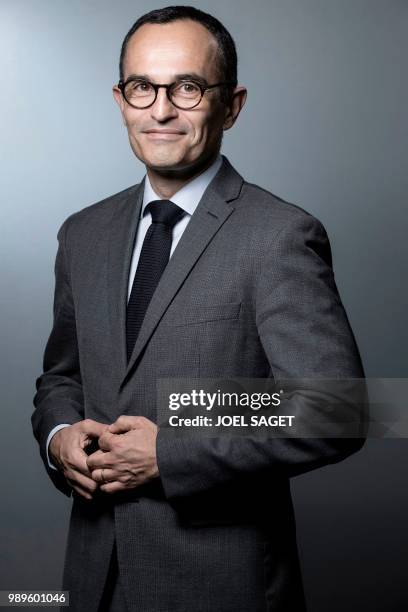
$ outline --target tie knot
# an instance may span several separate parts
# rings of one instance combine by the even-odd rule
[[[152,223],[162,223],[168,226],[173,227],[181,218],[185,214],[184,210],[170,200],[156,200],[149,203],[146,207],[146,211],[150,212],[152,216]]]

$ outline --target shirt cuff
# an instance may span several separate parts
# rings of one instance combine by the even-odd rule
[[[69,427],[71,425],[69,424],[61,424],[56,426],[50,431],[46,443],[46,452],[48,464],[51,469],[58,470],[58,468],[52,463],[51,463],[48,450],[52,438],[56,432],[65,427]]]

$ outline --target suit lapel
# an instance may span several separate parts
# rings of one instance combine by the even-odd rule
[[[127,199],[115,217],[111,232],[109,252],[109,301],[114,350],[118,352],[117,357],[121,366],[122,377],[120,387],[124,385],[129,375],[165,312],[194,265],[213,237],[235,209],[229,202],[237,198],[242,186],[243,180],[223,155],[223,163],[219,171],[206,190],[187,226],[159,282],[148,308],[131,356],[130,361],[126,365],[126,314],[128,279],[135,237],[143,198],[144,182]]]
[[[144,190],[144,179],[139,185],[129,191],[121,202],[116,205],[116,209],[111,222],[108,249],[108,305],[110,321],[112,356],[112,363],[119,363],[119,379],[121,380],[127,365],[126,342],[126,316],[128,281],[134,242],[139,222]]]

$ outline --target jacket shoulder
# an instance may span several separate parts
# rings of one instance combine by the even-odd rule
[[[287,201],[273,193],[255,184],[244,181],[241,192],[240,197],[248,212],[268,226],[271,222],[275,228],[278,226],[282,228],[287,224],[299,222],[322,225],[321,221],[311,213],[298,205]]]
[[[138,183],[106,198],[83,208],[69,215],[63,222],[58,231],[58,236],[63,232],[68,231],[68,228],[79,228],[85,226],[95,228],[100,225],[104,225],[110,221],[114,212],[130,198],[135,195],[141,183]]]

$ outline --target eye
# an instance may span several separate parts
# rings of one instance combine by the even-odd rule
[[[188,93],[190,92],[197,91],[198,89],[197,85],[193,83],[187,82],[188,83],[183,83],[182,86],[183,90]]]
[[[201,95],[201,91],[199,85],[193,81],[184,81],[179,83],[174,87],[174,91],[175,95],[179,95],[187,97],[194,97],[198,95]]]
[[[146,81],[134,80],[136,81],[129,81],[126,86],[126,94],[132,96],[143,96],[151,94],[153,92],[153,88],[151,84]]]
[[[136,82],[135,85],[135,89],[138,91],[143,92],[150,91],[152,88],[150,84],[146,82]]]

